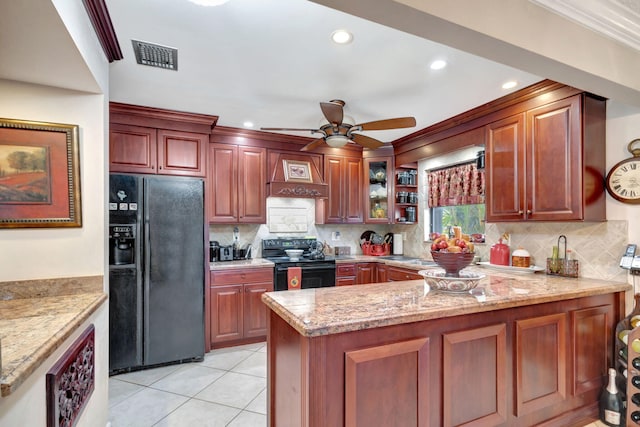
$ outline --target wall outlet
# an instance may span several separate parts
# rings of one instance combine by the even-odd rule
[[[338,231],[334,231],[336,232],[332,232],[332,240],[335,241],[340,241],[341,239],[341,233]]]

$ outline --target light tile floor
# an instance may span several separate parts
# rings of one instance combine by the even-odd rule
[[[267,426],[266,413],[266,343],[215,350],[206,354],[203,362],[175,365],[112,376],[109,380],[109,421],[112,427],[149,427],[153,426],[174,427],[263,427]]]
[[[153,426],[172,427],[266,427],[266,343],[248,345],[216,350],[206,354],[203,362],[163,367],[113,376],[109,381],[109,420],[112,427],[149,427]],[[597,421],[583,427],[607,427],[604,423]]]

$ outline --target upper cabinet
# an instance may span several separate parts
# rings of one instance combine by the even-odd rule
[[[327,199],[319,199],[316,203],[317,214],[315,219],[319,223],[335,224],[350,223],[363,223],[363,187],[362,183],[363,169],[363,162],[362,158],[325,155],[324,160],[324,178],[328,188],[329,195]]]
[[[256,223],[261,224],[266,222],[266,203],[265,188],[267,176],[266,169],[266,148],[250,147],[212,143],[209,147],[209,164],[208,181],[209,219],[210,223]]]
[[[382,223],[386,224],[392,222],[393,206],[393,157],[376,157],[364,159],[364,175],[365,215],[365,223]]]
[[[110,103],[110,172],[175,175],[204,177],[206,172],[206,158],[209,135],[217,120],[217,117],[115,103]]]
[[[485,145],[486,157],[486,213],[488,222],[535,220],[542,221],[562,221],[573,220],[600,221],[605,219],[605,201],[602,185],[605,155],[604,133],[605,101],[583,93],[533,108],[487,125]]]

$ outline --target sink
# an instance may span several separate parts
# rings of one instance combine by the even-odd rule
[[[407,261],[407,263],[412,264],[427,266],[439,266],[434,261],[428,260],[416,259],[412,259],[414,260]]]
[[[418,259],[401,255],[388,255],[384,256],[379,256],[379,258],[387,260],[392,260],[408,262],[411,261],[417,261]]]

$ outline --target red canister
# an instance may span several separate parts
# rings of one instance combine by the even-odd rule
[[[501,265],[510,266],[510,250],[508,245],[502,243],[502,238],[500,238],[498,243],[491,246],[490,253],[490,263],[496,265]]]

